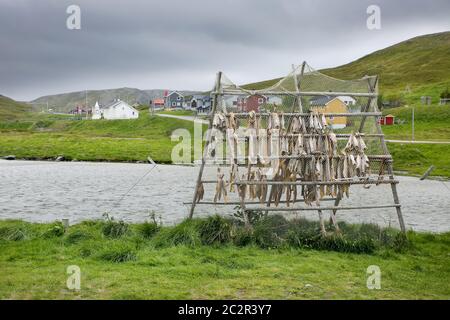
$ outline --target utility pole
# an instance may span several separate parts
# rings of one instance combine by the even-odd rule
[[[412,106],[412,141],[416,140],[415,139],[414,134],[414,106]]]
[[[88,105],[87,94],[87,90],[85,90],[85,105],[86,117],[86,121],[88,118]]]

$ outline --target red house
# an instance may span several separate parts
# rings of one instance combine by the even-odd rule
[[[253,95],[251,95],[247,97],[241,97],[237,99],[237,104],[236,102],[238,109],[242,112],[248,112],[253,111],[257,112],[259,111],[259,107],[267,102],[268,98],[265,96],[257,94]]]
[[[390,114],[380,118],[380,124],[383,125],[392,125],[394,124],[394,120],[395,116],[394,116]]]

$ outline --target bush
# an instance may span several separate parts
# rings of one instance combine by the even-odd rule
[[[395,252],[402,252],[406,250],[407,249],[411,248],[411,243],[408,239],[406,235],[407,234],[401,233],[403,232],[398,232],[395,236],[393,240],[392,247],[393,248]]]
[[[199,223],[198,227],[200,238],[203,244],[207,245],[218,244],[222,244],[230,241],[231,237],[231,222],[218,215],[214,215],[203,220]]]
[[[48,229],[43,232],[42,237],[46,239],[63,236],[65,232],[65,229],[62,223],[60,222],[55,222],[57,223],[53,223]]]
[[[137,226],[137,231],[143,238],[148,239],[152,238],[159,230],[160,228],[156,223],[152,222],[146,222]]]
[[[288,244],[293,247],[306,248],[313,248],[315,243],[320,239],[320,227],[319,223],[315,221],[311,221],[304,219],[295,219],[290,223],[286,239]]]
[[[156,235],[154,244],[157,246],[169,246],[184,245],[193,247],[201,244],[201,241],[198,229],[199,220],[193,219],[188,219],[173,227],[164,229]]]
[[[252,230],[245,227],[234,227],[236,228],[232,229],[233,234],[232,239],[234,245],[239,246],[246,246],[251,244],[253,240],[253,235]]]
[[[108,218],[106,222],[104,223],[102,227],[102,231],[103,235],[104,235],[111,238],[119,238],[125,235],[129,232],[129,225],[124,222],[125,221],[119,220],[121,221],[116,221],[115,222],[113,218]]]
[[[281,246],[284,240],[286,234],[288,230],[288,224],[286,220],[283,216],[279,215],[272,215],[261,218],[255,225],[253,232],[253,237],[256,244],[262,248],[276,248]]]

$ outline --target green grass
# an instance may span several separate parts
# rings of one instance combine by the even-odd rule
[[[0,122],[0,155],[12,154],[19,158],[30,159],[51,159],[63,154],[67,160],[75,159],[85,161],[145,161],[149,155],[154,161],[162,163],[170,163],[172,149],[178,142],[172,142],[170,137],[173,131],[180,128],[187,129],[193,138],[193,122],[175,119],[149,116],[148,111],[141,111],[139,120],[86,120],[80,121],[59,119],[53,115],[46,117],[42,114],[38,118],[19,121],[6,121]]]
[[[425,106],[420,106],[414,105],[414,118],[415,140],[429,140],[440,141],[438,140],[450,141],[450,127],[447,122],[450,120],[450,106],[441,106],[437,105]],[[396,122],[402,120],[403,124],[398,124],[391,126],[382,126],[383,131],[389,139],[411,140],[412,128],[412,106],[404,106],[406,107],[401,107],[383,110],[383,115],[390,114],[395,116]]]
[[[106,237],[102,231],[106,222],[91,221],[71,226],[63,235],[53,231],[46,235],[59,224],[32,224],[19,221],[0,221],[0,266],[2,273],[0,280],[0,299],[7,299],[341,299],[450,299],[450,257],[448,253],[450,242],[450,233],[436,234],[408,233],[409,244],[400,251],[390,246],[380,246],[371,254],[359,254],[285,246],[274,249],[263,249],[252,242],[245,246],[233,246],[229,239],[208,245],[203,244],[202,240],[210,239],[200,226],[210,223],[210,234],[225,230],[216,221],[195,220],[175,227],[164,227],[151,237],[141,235],[142,225],[130,225],[129,232],[117,238]],[[81,291],[72,291],[66,288],[67,277],[66,270],[69,265],[78,265],[81,269]],[[378,265],[381,270],[381,290],[369,290],[366,286],[367,277],[366,270],[369,265]],[[350,238],[352,230],[356,227],[353,234],[376,235],[380,229],[361,226],[347,226]],[[19,229],[22,237],[5,238]],[[166,244],[159,246],[154,245],[164,237]],[[170,243],[174,238],[179,239],[179,243]],[[192,237],[198,240],[190,243]]]
[[[418,175],[422,175],[432,165],[436,166],[430,175],[435,176],[450,177],[450,144],[410,144],[388,143],[388,148],[394,159],[394,170],[398,171],[402,171],[409,174]]]

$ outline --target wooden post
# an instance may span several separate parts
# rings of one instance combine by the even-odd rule
[[[396,185],[395,183],[391,183],[391,188],[393,196],[394,203],[399,206],[396,206],[396,210],[401,231],[404,233],[406,232],[406,229],[401,209],[398,195]],[[384,135],[380,135],[381,146],[385,155],[390,155],[385,140]],[[393,170],[392,166],[392,162],[386,162],[387,169],[390,179],[394,180]],[[379,119],[381,117],[376,117],[376,121],[375,124],[378,134],[382,134],[382,131]],[[378,92],[378,78],[377,76],[374,88],[373,87],[373,92]],[[378,107],[375,103],[375,111],[378,111]]]
[[[368,78],[368,84],[369,90],[372,94],[373,93],[377,85],[378,80],[378,76],[377,76],[374,81],[373,86],[370,82],[370,78]],[[373,100],[373,98],[371,95],[368,99],[368,101],[363,111],[361,112],[368,112],[368,111]],[[360,126],[358,131],[361,133],[365,124],[366,119],[366,115],[364,115],[361,120]]]
[[[218,102],[218,92],[220,91],[221,81],[222,72],[218,72],[216,78],[215,88],[213,96],[213,104],[208,127],[208,132],[203,154],[202,158],[202,162],[200,168],[197,180],[195,189],[192,203],[189,215],[190,220],[193,216],[199,187],[202,182],[201,180],[202,178],[207,156],[207,152],[211,137],[209,136],[211,135],[210,130],[212,129],[213,121],[217,106]]]
[[[300,93],[300,81],[298,81],[296,76],[294,72],[294,81],[297,93]],[[299,107],[299,112],[302,113],[303,113],[302,103],[301,100],[301,96],[299,95],[297,95],[296,99],[297,99]],[[300,76],[300,80],[303,76],[304,70],[306,63],[306,61],[305,60],[302,64],[302,66]],[[295,67],[296,66],[292,65],[293,70],[295,73]]]

